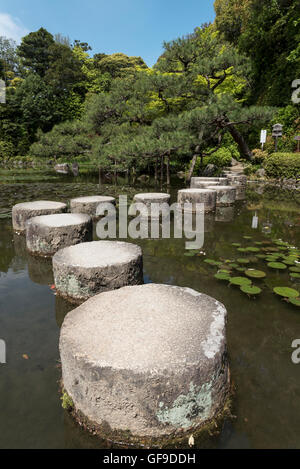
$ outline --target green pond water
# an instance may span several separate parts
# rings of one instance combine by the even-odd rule
[[[300,249],[300,205],[284,192],[271,195],[254,186],[247,191],[247,198],[237,203],[233,209],[224,210],[216,216],[207,216],[205,222],[206,231],[202,252],[186,255],[185,239],[134,240],[143,247],[145,282],[164,283],[189,287],[212,296],[224,303],[228,311],[227,336],[232,380],[236,389],[233,412],[235,418],[226,421],[219,436],[200,443],[196,441],[196,447],[229,448],[300,448],[300,366],[292,362],[292,341],[300,337],[300,309],[272,293],[273,286],[285,286],[300,290],[300,279],[291,279],[288,267],[282,271],[269,268],[265,260],[255,257],[258,253],[240,252],[231,243],[239,243],[244,247],[258,247],[260,254],[266,253],[268,245],[276,248],[275,240],[280,239]],[[51,262],[36,259],[26,253],[24,237],[13,234],[10,216],[12,204],[27,200],[44,199],[67,201],[70,197],[99,193],[95,176],[76,179],[57,177],[48,180],[43,176],[42,180],[36,177],[15,183],[11,181],[0,185],[0,339],[5,340],[7,349],[7,364],[0,364],[0,448],[106,448],[112,445],[84,432],[62,408],[58,390],[60,377],[58,345],[60,327],[65,316],[72,308],[70,304],[56,296],[50,287],[53,283]],[[263,291],[254,299],[241,292],[238,287],[228,285],[228,281],[218,281],[214,277],[219,268],[203,261],[207,258],[222,262],[223,268],[227,260],[235,263],[238,258],[251,258],[248,267],[264,271],[267,275],[261,280],[252,280]],[[109,195],[126,194],[132,196],[135,192],[151,190],[151,187],[128,188],[121,180],[119,187],[104,185],[99,192]],[[244,276],[243,272],[233,269],[230,276]],[[253,218],[257,214],[258,226],[253,229]],[[281,248],[272,255],[288,253]],[[175,201],[176,189],[175,184],[171,192]]]

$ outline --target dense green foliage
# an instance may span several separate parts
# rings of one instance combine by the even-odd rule
[[[268,176],[274,178],[300,178],[300,154],[294,153],[274,153],[265,160],[264,167]]]
[[[269,0],[263,3],[256,0],[215,0],[216,19],[214,24],[196,28],[192,34],[164,43],[164,51],[153,68],[148,68],[141,57],[129,57],[121,53],[109,55],[98,53],[91,57],[91,48],[87,43],[76,40],[72,43],[60,34],[53,36],[43,28],[24,37],[19,47],[10,39],[0,38],[0,77],[5,80],[7,88],[7,103],[0,106],[0,158],[5,159],[22,155],[47,160],[88,162],[112,172],[150,172],[169,182],[171,171],[188,171],[189,179],[194,172],[201,173],[207,164],[214,164],[217,171],[230,164],[231,158],[248,160],[254,166],[249,172],[255,171],[256,165],[264,164],[268,175],[275,172],[271,163],[269,156],[274,150],[274,142],[270,133],[273,123],[283,123],[284,135],[278,143],[278,152],[293,152],[296,148],[295,135],[300,133],[300,105],[291,102],[291,82],[300,77],[299,32],[299,0]],[[260,128],[267,128],[269,136],[263,152],[258,148]],[[289,158],[290,165],[295,159]]]

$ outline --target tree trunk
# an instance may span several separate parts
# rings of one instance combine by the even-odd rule
[[[193,158],[192,159],[190,167],[187,178],[187,182],[190,183],[194,170],[196,163],[198,155],[199,154],[194,154]]]
[[[114,175],[114,182],[116,186],[117,184],[117,171],[116,166],[116,162],[115,160]]]
[[[160,171],[161,169],[160,174],[160,182],[161,190],[163,185],[164,171],[164,157],[161,157],[161,166]]]
[[[247,160],[251,160],[253,155],[242,135],[233,125],[228,125],[228,129],[233,138],[237,144],[238,144],[241,155],[246,157]]]
[[[170,155],[168,155],[167,158],[166,166],[167,180],[167,186],[170,186]]]
[[[158,180],[158,158],[156,158],[155,163],[155,184],[157,184]]]
[[[102,182],[102,169],[99,165],[99,189],[101,188]]]

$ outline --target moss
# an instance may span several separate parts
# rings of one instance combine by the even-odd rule
[[[63,388],[61,397],[62,405],[63,409],[70,411],[74,409],[74,404],[72,399],[67,392],[66,392]]]

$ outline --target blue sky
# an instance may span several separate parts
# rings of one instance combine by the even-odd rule
[[[92,54],[99,52],[109,53],[122,52],[128,55],[142,56],[149,66],[153,65],[162,51],[162,41],[174,39],[193,31],[195,27],[214,19],[213,0],[91,0],[0,0],[0,36],[7,36],[19,41],[22,36],[43,26],[53,34],[58,33],[69,36],[71,40],[79,39],[90,44],[93,48]]]

